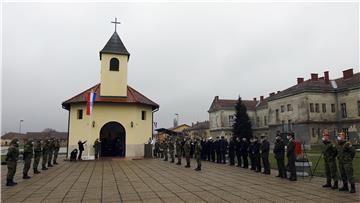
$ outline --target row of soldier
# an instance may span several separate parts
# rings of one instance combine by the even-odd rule
[[[40,139],[34,140],[24,140],[24,150],[22,154],[24,163],[23,172],[23,179],[29,179],[30,177],[28,173],[31,167],[32,158],[34,158],[33,164],[33,168],[34,174],[39,174],[38,166],[42,157],[42,165],[41,170],[48,170],[48,167],[53,167],[53,165],[57,165],[57,159],[60,148],[60,144],[59,140],[54,138],[49,139],[39,140]],[[16,172],[17,168],[17,163],[19,159],[20,152],[19,147],[19,140],[15,137],[10,143],[6,157],[7,166],[8,170],[7,177],[7,181],[6,186],[13,186],[17,184],[14,180],[14,176]]]
[[[256,172],[261,172],[263,167],[263,174],[269,175],[271,170],[269,160],[270,144],[266,136],[261,136],[260,143],[257,137],[253,137],[248,140],[245,138],[240,139],[234,136],[228,141],[223,137],[217,137],[215,141],[210,137],[208,140],[197,138],[193,140],[186,136],[183,138],[177,137],[175,141],[170,137],[160,142],[156,142],[154,152],[156,157],[164,157],[164,161],[168,161],[168,154],[169,152],[171,162],[174,163],[175,155],[175,149],[178,160],[177,164],[181,166],[181,157],[185,157],[187,162],[185,167],[190,167],[190,159],[195,155],[198,167],[194,170],[201,170],[201,160],[215,162],[221,164],[226,164],[226,156],[228,153],[229,161],[229,165],[234,166],[236,157],[238,167],[249,168],[249,158],[250,160],[250,169]],[[337,174],[336,157],[338,160],[340,173],[343,183],[343,187],[338,190],[343,191],[349,191],[348,183],[350,183],[350,192],[355,194],[355,182],[353,174],[353,169],[352,162],[355,156],[355,151],[350,142],[345,141],[345,135],[343,132],[338,134],[338,145],[336,146],[330,142],[328,131],[324,131],[323,138],[323,143],[325,144],[324,157],[327,182],[323,187],[330,187],[333,189],[338,189],[338,179]],[[295,133],[291,133],[287,135],[287,145],[278,131],[274,144],[273,153],[277,163],[278,175],[275,177],[283,178],[287,178],[291,181],[297,181],[297,175],[295,163],[297,158],[296,151]],[[334,179],[334,186],[331,185],[331,179]],[[285,154],[287,158],[287,163],[285,166]],[[287,174],[288,170],[289,176]]]

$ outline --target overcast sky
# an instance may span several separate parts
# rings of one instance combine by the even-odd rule
[[[357,3],[166,3],[78,3],[74,4],[16,3],[4,3],[2,13],[3,28],[2,33],[2,133],[12,131],[18,132],[19,120],[23,118],[22,132],[43,130],[45,128],[53,128],[59,131],[67,131],[67,120],[68,112],[61,107],[62,102],[100,81],[100,67],[99,52],[113,33],[114,27],[110,22],[116,16],[122,23],[118,28],[118,33],[131,55],[128,67],[128,84],[160,105],[160,110],[156,112],[154,120],[158,122],[158,127],[171,127],[176,112],[180,115],[180,123],[190,123],[209,119],[207,111],[215,95],[221,98],[234,99],[239,95],[244,99],[249,99],[287,88],[295,84],[297,77],[309,78],[311,72],[319,72],[321,77],[324,71],[329,70],[331,78],[341,77],[343,69],[354,68],[355,72],[359,72],[359,8]]]

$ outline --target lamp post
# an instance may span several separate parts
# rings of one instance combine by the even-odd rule
[[[176,123],[178,127],[179,124],[179,114],[177,113],[175,113],[176,119]],[[176,127],[176,126],[175,125],[175,127]]]
[[[21,134],[21,125],[23,121],[24,123],[24,120],[20,120],[19,123],[19,134]]]

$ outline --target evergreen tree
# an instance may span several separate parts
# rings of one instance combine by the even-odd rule
[[[250,139],[252,136],[252,127],[251,122],[247,113],[247,109],[245,105],[243,103],[240,96],[239,96],[238,101],[235,107],[236,111],[235,117],[235,121],[233,125],[233,135],[239,137],[240,139],[245,138]]]

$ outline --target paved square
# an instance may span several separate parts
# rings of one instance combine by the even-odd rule
[[[15,180],[19,184],[14,187],[6,187],[6,166],[2,166],[1,197],[2,202],[132,202],[260,202],[360,202],[359,184],[357,184],[357,194],[352,194],[324,189],[320,186],[325,182],[323,178],[314,178],[310,183],[308,179],[299,178],[298,182],[292,182],[275,177],[276,171],[269,176],[262,175],[245,169],[207,162],[203,162],[203,171],[199,172],[179,166],[157,159],[132,160],[116,159],[108,159],[99,161],[64,162],[37,175],[30,173],[31,179],[22,181],[22,164],[19,164]]]

